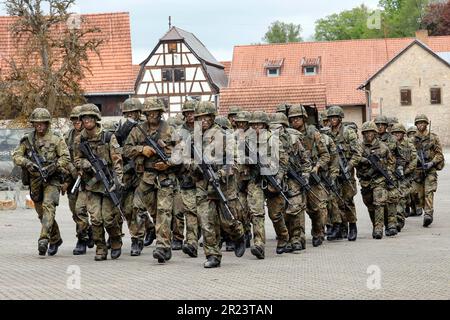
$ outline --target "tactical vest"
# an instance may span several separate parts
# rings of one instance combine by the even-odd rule
[[[101,158],[105,160],[108,166],[112,166],[112,160],[110,156],[110,144],[111,138],[113,134],[112,132],[102,130],[100,136],[100,140],[96,141],[88,141],[87,138],[82,135],[80,139],[82,143],[87,141],[89,144],[94,154]]]

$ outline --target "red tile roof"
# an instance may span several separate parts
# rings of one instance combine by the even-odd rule
[[[224,70],[226,75],[227,75],[228,78],[231,66],[231,61],[220,61],[220,65],[221,63],[225,68]]]
[[[95,94],[133,93],[135,80],[132,65],[130,22],[129,13],[125,12],[118,13],[88,14],[82,15],[83,21],[82,28],[97,27],[102,31],[95,36],[104,39],[104,43],[99,48],[100,58],[94,53],[89,53],[89,61],[90,67],[92,74],[86,71],[86,77],[82,82],[82,86],[86,93],[90,95]],[[9,28],[14,21],[15,17],[0,17],[0,68],[4,68],[0,71],[0,75],[8,72],[8,67],[2,58],[9,58],[14,52],[13,40],[10,35]]]
[[[251,88],[272,87],[280,88],[319,84],[326,87],[326,101],[327,105],[337,104],[342,105],[364,105],[366,101],[364,92],[356,89],[404,48],[410,44],[415,38],[399,38],[397,39],[382,39],[350,40],[327,42],[308,42],[281,44],[249,45],[241,45],[234,48],[232,64],[229,75],[229,89],[223,90],[224,95],[221,99],[221,106],[228,107],[228,101],[239,101],[230,92],[242,92]],[[450,36],[443,36],[439,37],[428,37],[425,42],[434,52],[450,51]],[[301,64],[302,59],[317,59],[320,57],[321,62],[319,74],[314,76],[302,75]],[[268,60],[284,59],[280,77],[267,77],[264,68],[264,62]],[[281,92],[273,92],[278,96],[278,100],[285,100]]]
[[[326,86],[323,84],[314,84],[312,85],[300,85],[261,86],[226,88],[222,88],[220,92],[220,113],[223,114],[227,113],[230,106],[239,106],[249,111],[253,111],[260,110],[268,112],[273,112],[280,103],[300,104],[311,105],[315,104],[320,109],[324,109],[327,103],[326,98]]]

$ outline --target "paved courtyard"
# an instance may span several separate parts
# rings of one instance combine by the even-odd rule
[[[128,232],[124,238],[123,252],[120,259],[95,262],[93,248],[85,256],[73,256],[72,252],[75,242],[75,229],[68,206],[67,198],[63,197],[57,211],[57,218],[64,242],[56,257],[39,257],[37,253],[37,241],[40,225],[34,210],[19,208],[14,211],[0,211],[0,299],[211,299],[428,299],[450,299],[450,164],[446,169],[440,173],[438,191],[435,197],[435,219],[430,228],[422,228],[422,217],[408,217],[406,227],[397,237],[372,240],[370,221],[360,195],[356,197],[359,233],[357,242],[352,243],[348,241],[326,242],[320,248],[313,248],[309,237],[306,250],[298,254],[275,255],[275,234],[268,220],[266,260],[256,260],[248,250],[242,258],[236,258],[233,253],[224,252],[221,268],[209,270],[203,268],[204,255],[202,250],[198,259],[189,258],[180,251],[174,252],[172,260],[161,266],[152,256],[154,245],[145,249],[140,257],[129,256],[130,242]],[[7,193],[1,192],[0,198],[4,199]],[[308,220],[307,228],[309,232],[311,226]],[[450,160],[450,153],[445,157]]]

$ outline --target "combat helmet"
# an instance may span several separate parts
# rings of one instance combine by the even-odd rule
[[[191,112],[189,111],[195,112],[195,108],[196,106],[199,102],[195,100],[186,100],[183,104],[182,109],[182,113],[187,112]]]
[[[429,124],[429,120],[427,116],[424,114],[420,114],[416,116],[415,119],[414,123],[417,124],[419,122],[427,122],[425,123]]]
[[[379,124],[383,124],[388,125],[389,123],[388,118],[386,116],[382,115],[378,115],[374,120],[374,123],[378,125]]]
[[[269,119],[267,114],[263,111],[254,111],[249,122],[250,124],[255,123],[265,123],[267,126],[269,123]]]
[[[251,113],[248,111],[240,111],[242,112],[238,112],[237,116],[236,114],[235,122],[249,122],[249,121],[251,117]]]
[[[144,100],[142,112],[145,113],[151,111],[160,111],[164,112],[166,111],[165,106],[161,99],[160,99],[153,97],[149,97]]]
[[[122,113],[124,113],[136,111],[142,111],[143,107],[142,103],[141,103],[140,99],[136,98],[129,98],[125,100],[122,105]]]
[[[276,109],[276,113],[282,113],[287,114],[288,110],[292,107],[292,105],[287,103],[283,103],[279,105],[278,105]]]
[[[33,123],[34,122],[51,122],[51,117],[50,113],[47,109],[43,108],[37,108],[35,109],[34,109],[30,116],[29,121]]]
[[[270,121],[271,124],[281,124],[286,126],[290,126],[289,125],[288,117],[283,113],[276,113],[271,116],[273,117]]]
[[[70,115],[70,119],[77,118],[79,118],[80,113],[82,108],[81,104],[80,106],[75,106],[72,110]]]
[[[327,111],[327,118],[333,117],[338,116],[336,117],[344,118],[344,113],[343,109],[339,106],[331,106]]]
[[[106,131],[115,132],[117,129],[119,125],[120,124],[116,121],[112,120],[108,120],[102,123],[102,128]]]
[[[242,111],[242,108],[237,106],[231,106],[229,109],[229,111],[227,115],[228,116],[235,115],[239,112]]]
[[[401,132],[406,134],[406,130],[403,124],[398,123],[394,123],[396,124],[393,124],[391,131],[392,133],[397,132]]]
[[[84,104],[81,108],[80,114],[79,116],[80,120],[81,120],[83,116],[89,115],[93,116],[98,120],[96,121],[101,121],[101,114],[99,108],[94,104]]]
[[[415,125],[414,126],[410,126],[407,131],[408,135],[410,133],[416,133],[418,129],[417,128]]]
[[[362,134],[364,132],[373,131],[378,132],[378,129],[376,125],[373,121],[368,121],[362,124],[361,130]]]
[[[230,121],[227,117],[223,116],[217,116],[214,121],[215,123],[216,124],[220,126],[221,128],[225,130],[232,129],[232,126]]]
[[[304,117],[306,120],[308,117],[308,115],[304,106],[300,105],[293,105],[289,110],[289,118],[294,117]]]
[[[195,113],[194,117],[199,117],[205,115],[209,115],[216,116],[217,112],[216,108],[214,104],[214,103],[207,101],[203,101],[199,103],[198,103],[195,109]]]

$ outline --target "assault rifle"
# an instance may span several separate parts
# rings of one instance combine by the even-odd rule
[[[338,144],[336,145],[339,157],[338,156],[340,171],[340,175],[341,179],[348,183],[348,184],[354,192],[355,191],[353,187],[351,182],[352,178],[351,173],[347,170],[348,166],[348,161],[345,156],[344,151],[341,145]]]
[[[388,174],[383,168],[380,162],[380,159],[378,155],[374,154],[367,154],[366,152],[365,156],[367,160],[368,160],[372,167],[374,169],[385,178],[386,182],[389,187],[395,187],[398,191],[402,192],[396,186],[394,182]]]
[[[42,156],[40,156],[34,147],[31,143],[29,143],[30,151],[30,156],[34,164],[34,168],[38,171],[44,183],[47,183],[49,178],[53,173],[53,170],[49,170],[49,166],[43,166],[46,161]],[[55,165],[55,169],[56,171],[56,167]]]
[[[156,141],[151,138],[147,134],[142,128],[140,125],[135,126],[137,127],[144,136],[146,144],[154,149],[159,158],[164,162],[168,164],[169,162],[169,158],[164,151],[159,145]]]
[[[292,179],[300,185],[303,190],[311,194],[319,201],[321,201],[319,197],[313,192],[311,187],[305,177],[304,177],[300,175],[291,167],[290,166],[287,173],[288,177]]]
[[[313,172],[311,172],[310,177],[310,181],[311,181],[317,185],[318,185],[324,190],[327,195],[329,195],[329,193],[323,184],[321,180],[321,178],[317,173]]]

